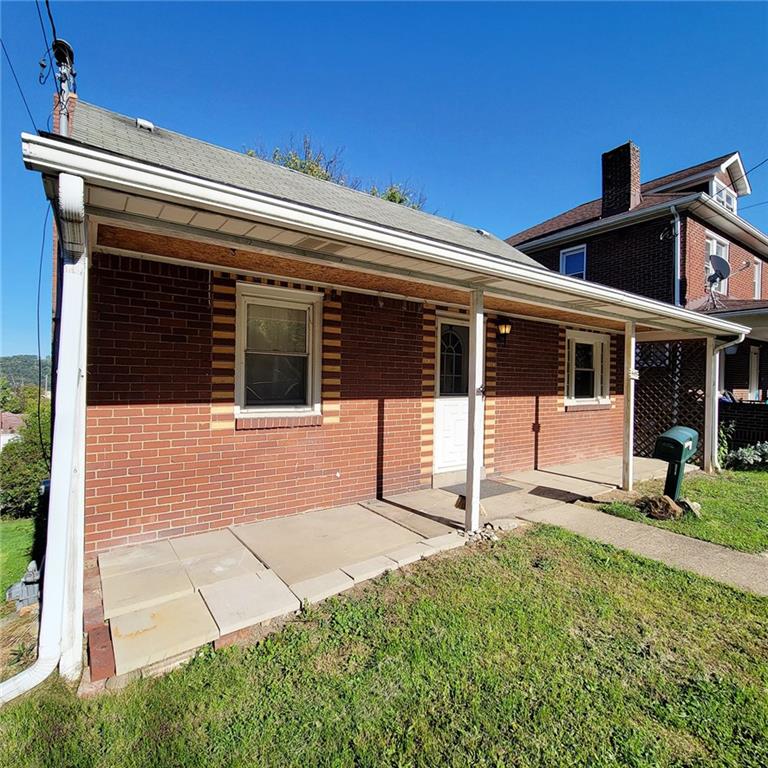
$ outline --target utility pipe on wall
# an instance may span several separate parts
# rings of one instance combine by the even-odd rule
[[[681,222],[679,214],[674,204],[671,208],[673,216],[673,233],[674,237],[673,244],[674,252],[673,261],[674,283],[673,287],[674,295],[674,302],[676,306],[681,306],[681,275],[682,267],[681,263],[682,259],[681,254]]]

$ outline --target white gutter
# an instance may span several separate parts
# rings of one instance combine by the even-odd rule
[[[677,307],[681,305],[681,243],[680,216],[674,204],[671,208],[673,216],[673,223],[674,245],[673,266],[674,278],[673,276],[674,303]]]
[[[745,334],[741,333],[734,339],[719,343],[715,342],[712,347],[712,352],[715,359],[712,363],[711,392],[709,393],[713,411],[710,424],[711,434],[708,442],[711,447],[710,463],[715,470],[721,470],[719,459],[719,406],[720,384],[719,377],[720,370],[719,357],[727,348],[741,344],[745,338]]]
[[[744,241],[743,244],[760,252],[763,256],[768,257],[768,236],[749,222],[728,210],[706,193],[699,192],[675,200],[674,204],[667,202],[573,227],[521,243],[515,247],[528,254],[556,244],[613,230],[654,218],[673,208],[679,211],[690,209],[698,203],[716,215],[710,220],[713,226],[723,228],[724,226],[738,229],[741,234],[740,238],[732,232],[728,234]],[[695,214],[695,208],[690,212]],[[751,238],[752,242],[745,242]]]
[[[25,133],[22,137],[23,156],[27,167],[50,174],[62,172],[80,175],[89,182],[131,193],[145,194],[180,204],[197,206],[227,215],[239,215],[247,219],[319,234],[327,238],[343,240],[447,265],[478,271],[491,278],[515,280],[528,285],[557,291],[690,324],[714,335],[732,335],[750,330],[745,327],[615,289],[572,278],[547,270],[390,228],[370,222],[206,180],[81,146]],[[652,323],[652,319],[638,318],[640,322]]]
[[[64,637],[65,624],[79,621],[76,616],[67,616],[67,605],[77,598],[71,594],[79,568],[80,589],[82,593],[82,560],[78,561],[78,544],[74,539],[78,534],[77,511],[82,509],[80,447],[84,433],[84,413],[81,406],[84,381],[81,359],[84,348],[83,328],[86,278],[84,184],[81,178],[61,176],[59,190],[59,221],[65,257],[61,296],[61,312],[55,409],[56,414],[52,445],[50,490],[41,616],[37,659],[32,666],[0,684],[0,704],[8,702],[44,681],[56,668],[61,658],[63,640],[70,648],[77,645],[76,637]],[[77,650],[78,662],[61,671],[73,678],[79,671],[79,659],[83,651],[80,646]]]

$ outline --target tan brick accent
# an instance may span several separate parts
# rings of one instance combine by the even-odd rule
[[[497,343],[497,333],[496,316],[488,316],[486,323],[485,375],[484,424],[484,464],[487,474],[494,471],[496,411]]]
[[[341,353],[340,349],[341,341],[342,306],[339,291],[326,290],[322,308],[322,366],[321,370],[322,382],[321,394],[323,407],[323,424],[339,424],[341,420]]]
[[[421,378],[422,388],[421,401],[420,442],[420,471],[422,482],[426,484],[430,483],[433,469],[434,409],[437,343],[436,332],[436,309],[434,305],[425,304],[423,308],[422,321],[422,374]]]

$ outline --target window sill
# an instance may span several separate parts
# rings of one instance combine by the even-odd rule
[[[275,416],[241,415],[236,418],[235,423],[235,428],[237,431],[246,430],[255,430],[289,428],[300,427],[313,427],[322,426],[323,420],[322,414],[316,413],[302,414]]]
[[[608,400],[604,400],[602,401],[585,401],[581,402],[577,401],[566,401],[565,406],[566,412],[577,411],[591,411],[610,410],[612,407],[612,402]]]

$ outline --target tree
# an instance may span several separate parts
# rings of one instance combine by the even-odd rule
[[[25,423],[19,433],[19,437],[6,444],[0,453],[0,514],[12,517],[26,517],[34,515],[37,509],[40,483],[49,476],[48,458],[51,450],[51,404],[49,399],[44,397],[40,398],[40,414],[38,418],[37,397],[29,400],[25,413]]]
[[[327,153],[322,146],[316,147],[310,136],[305,135],[300,147],[292,140],[285,146],[276,148],[270,153],[262,149],[247,149],[246,154],[305,174],[324,181],[329,181],[350,188],[358,190],[362,189],[363,185],[359,178],[350,177],[346,172],[342,158],[343,148],[336,148],[332,153]],[[421,210],[427,202],[424,194],[413,189],[406,183],[390,183],[382,188],[375,184],[370,185],[368,192],[373,196],[411,208]]]
[[[22,412],[21,401],[17,393],[5,376],[0,376],[0,411],[5,412],[18,413]]]

